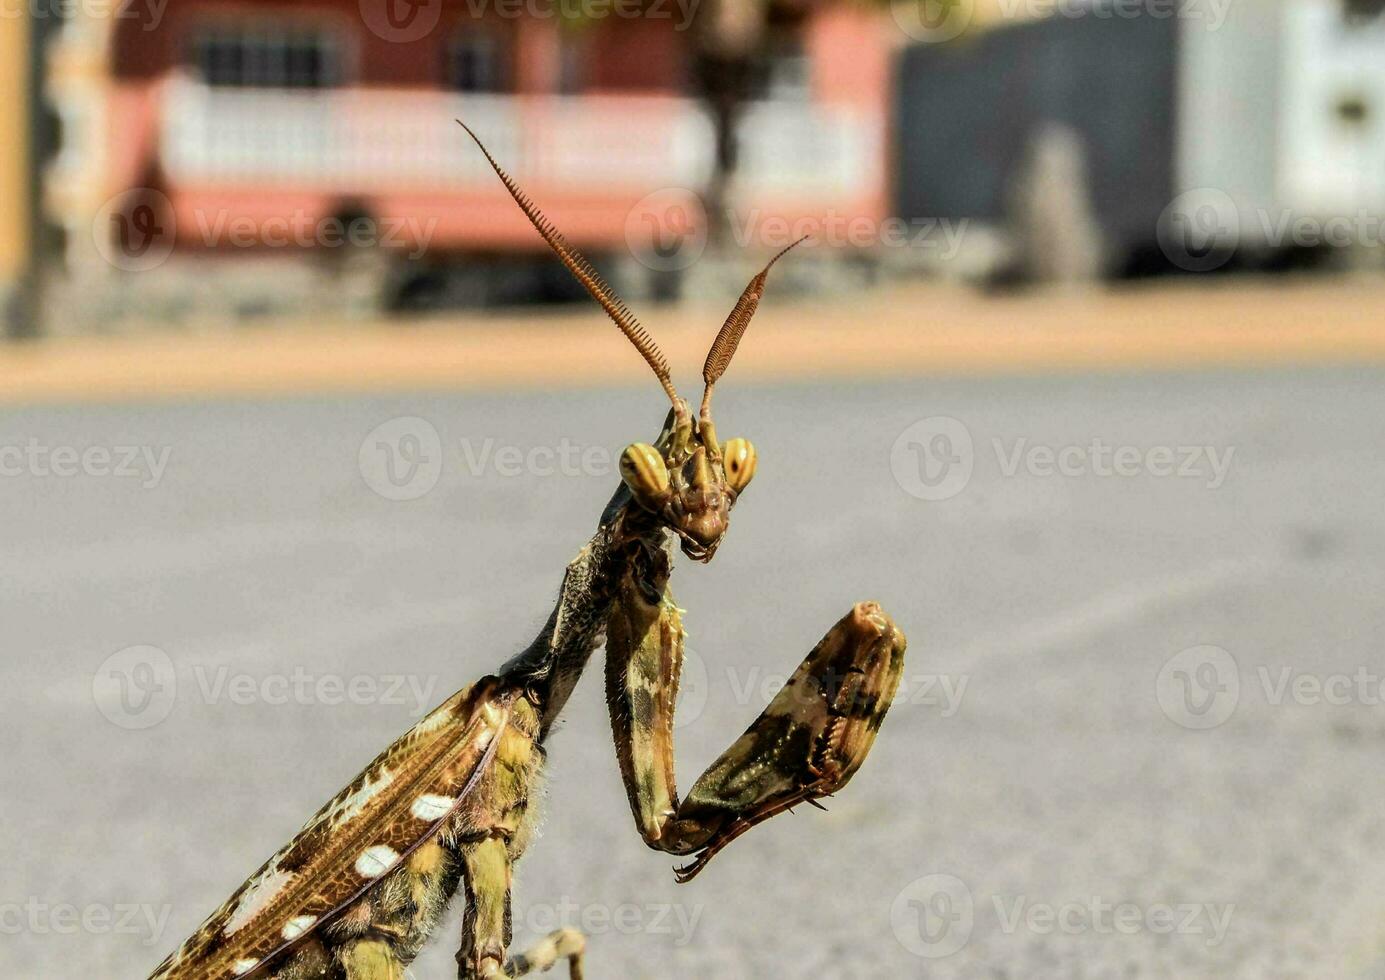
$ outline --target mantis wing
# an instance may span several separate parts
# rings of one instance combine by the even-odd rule
[[[375,759],[356,779],[319,810],[300,832],[241,886],[186,943],[155,970],[149,980],[226,980],[250,977],[326,924],[452,820],[489,769],[509,715],[508,697],[496,697],[494,678],[487,678],[453,695]]]

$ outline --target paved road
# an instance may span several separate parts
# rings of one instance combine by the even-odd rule
[[[678,738],[684,784],[757,714],[770,688],[855,599],[878,598],[911,636],[907,681],[871,761],[830,810],[781,817],[732,845],[693,885],[674,886],[667,859],[644,849],[633,830],[604,728],[598,671],[584,681],[551,745],[551,781],[543,834],[519,872],[516,917],[520,942],[564,919],[593,933],[589,977],[1267,978],[1385,977],[1385,708],[1379,704],[1385,630],[1385,375],[1341,371],[915,382],[865,387],[725,387],[720,430],[756,439],[762,467],[713,566],[680,566],[676,582],[694,650]],[[652,386],[600,391],[17,410],[0,412],[0,455],[3,533],[4,767],[0,975],[140,978],[326,797],[423,710],[520,647],[544,620],[563,564],[584,540],[614,481],[610,453],[657,428],[660,399]],[[452,976],[449,934],[414,967],[419,978]],[[148,451],[121,467],[127,445]]]

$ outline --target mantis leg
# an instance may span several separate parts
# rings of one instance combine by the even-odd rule
[[[583,980],[583,959],[586,943],[584,934],[574,928],[561,928],[553,932],[525,952],[514,957],[506,964],[505,977],[516,978],[533,973],[546,971],[561,959],[568,959],[570,980]]]
[[[405,966],[388,942],[377,939],[361,939],[353,942],[344,950],[341,960],[347,980],[405,980]]]
[[[692,864],[677,870],[678,881],[690,880],[724,846],[756,824],[799,803],[811,803],[842,788],[864,761],[897,688],[903,667],[906,638],[876,603],[861,602],[830,629],[760,716],[699,778],[686,798],[679,800],[674,777],[673,713],[684,647],[680,612],[666,589],[655,595],[632,578],[627,578],[608,623],[606,676],[608,701],[620,768],[638,829],[649,846],[674,855],[698,854]]]
[[[512,862],[507,843],[497,835],[462,846],[466,908],[464,913],[462,943],[457,955],[460,980],[519,977],[534,971],[547,970],[561,959],[568,959],[571,980],[582,980],[582,960],[585,949],[585,937],[573,928],[556,930],[525,953],[506,961],[506,953],[512,938],[511,917]]]
[[[460,980],[504,976],[503,967],[511,937],[511,894],[512,866],[505,841],[500,836],[489,836],[477,842],[465,843],[461,849],[466,906],[463,919],[462,942],[457,954]]]

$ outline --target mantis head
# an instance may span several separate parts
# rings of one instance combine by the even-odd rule
[[[476,143],[516,203],[557,256],[607,313],[649,365],[673,406],[657,444],[635,443],[626,448],[620,460],[620,473],[636,505],[651,514],[679,538],[683,552],[698,561],[709,561],[728,527],[730,510],[755,474],[756,454],[752,443],[738,437],[719,443],[711,415],[712,390],[730,362],[762,297],[769,269],[802,239],[781,250],[747,285],[713,343],[703,367],[704,393],[697,417],[673,387],[668,362],[646,330],[591,265],[562,236],[497,163],[474,133],[458,121]]]
[[[682,415],[674,409],[657,444],[635,443],[626,448],[620,460],[620,473],[636,505],[656,516],[663,525],[678,536],[684,554],[698,561],[710,560],[729,525],[729,511],[755,474],[756,456],[752,443],[740,437],[719,444],[709,417],[701,417],[694,423],[685,405]]]

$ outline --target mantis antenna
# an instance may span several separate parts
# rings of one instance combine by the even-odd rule
[[[757,308],[764,291],[769,271],[780,258],[808,237],[804,236],[783,249],[772,258],[760,273],[751,280],[739,298],[709,350],[703,369],[705,387],[700,410],[700,420],[706,422],[710,420],[710,405],[714,385],[726,370]]]
[[[635,347],[651,368],[677,411],[682,414],[678,396],[672,383],[668,362],[650,335],[615,292],[583,256],[566,241],[561,234],[501,167],[472,130],[460,120],[456,121],[474,141],[521,210],[575,278],[583,285]]]

